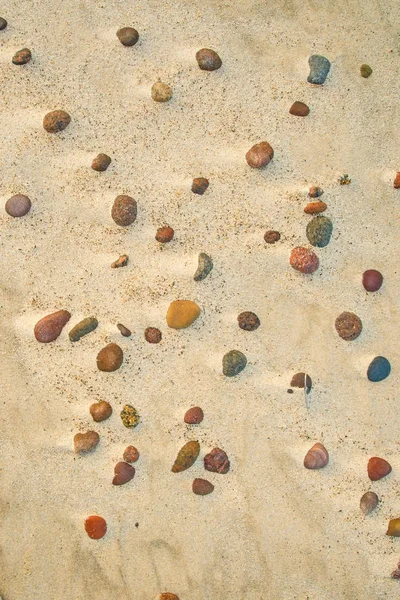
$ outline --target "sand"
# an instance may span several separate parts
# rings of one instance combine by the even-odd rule
[[[399,302],[398,237],[400,191],[392,189],[394,174],[399,169],[399,12],[397,0],[276,1],[246,0],[73,2],[10,0],[1,9],[9,24],[0,34],[1,203],[17,192],[30,196],[33,210],[26,217],[13,220],[1,209],[1,276],[0,594],[3,600],[151,600],[167,590],[186,600],[374,600],[399,597],[399,583],[389,578],[399,559],[399,540],[385,536],[388,519],[399,516],[398,351]],[[307,188],[320,184],[335,229],[330,245],[317,251],[322,266],[312,277],[297,273],[288,265],[291,248],[305,243]],[[70,310],[72,319],[58,340],[48,345],[36,343],[32,329],[39,318],[58,309]],[[181,297],[196,301],[202,309],[199,319],[186,331],[169,330],[164,319],[170,302]],[[138,202],[138,221],[126,230],[114,225],[109,212],[117,194],[131,194]],[[112,486],[113,469],[129,443],[141,452],[134,480],[124,486]],[[105,374],[96,369],[97,352],[110,341],[122,346],[126,359],[120,371]],[[359,315],[365,327],[354,342],[341,341],[333,328],[336,316],[347,309]],[[262,171],[249,169],[243,157],[251,145],[266,139],[275,149],[275,159]],[[194,438],[202,444],[200,458],[190,470],[175,475],[170,469],[180,446]],[[327,56],[333,65],[324,87],[307,84],[308,57],[315,52]],[[237,378],[227,379],[221,374],[222,355],[233,348],[246,353],[249,365]],[[232,465],[228,475],[205,473],[202,459],[215,445],[226,450]],[[303,456],[315,442],[323,442],[330,454],[329,466],[314,473],[303,468]],[[65,132],[51,136],[41,127],[45,113],[59,108],[68,111],[73,119]],[[95,452],[84,457],[73,454],[73,435],[94,428],[102,438]],[[200,47],[211,47],[220,54],[224,66],[214,74],[200,71],[193,56]],[[375,385],[365,378],[370,360],[381,353],[392,362],[392,375]],[[366,474],[369,457],[386,457],[394,469],[388,477],[371,485]],[[100,514],[108,521],[108,534],[100,541],[89,540],[82,523],[89,514]],[[90,314],[99,318],[99,329],[73,344],[68,340],[68,329]],[[287,394],[293,373],[306,370],[314,381],[307,409],[302,390]],[[360,285],[363,270],[377,268],[385,275],[382,290],[370,295]],[[89,405],[100,398],[111,402],[115,412],[107,422],[95,424],[89,414]],[[128,402],[139,410],[143,423],[133,431],[123,428],[118,412]],[[199,251],[212,255],[215,267],[206,281],[193,281]],[[376,512],[364,518],[358,507],[361,495],[371,488],[382,498]],[[159,79],[173,87],[173,100],[159,105],[150,98],[151,85]],[[243,310],[254,310],[262,324],[254,333],[238,329],[236,317]],[[134,48],[124,48],[114,34],[122,26],[136,26],[141,38]],[[207,476],[216,490],[204,499],[191,493],[192,478]],[[192,405],[201,405],[206,419],[195,429],[183,423],[184,412]],[[174,242],[160,247],[153,235],[164,223],[175,228]],[[91,170],[91,161],[100,151],[112,156],[112,164],[104,174]],[[12,55],[24,46],[32,49],[33,61],[22,68],[11,64]],[[211,186],[202,197],[190,193],[192,177],[208,177]],[[160,345],[149,345],[142,334],[147,326],[160,327],[164,336]],[[310,105],[310,115],[303,119],[288,114],[296,99]],[[281,231],[281,241],[269,247],[262,240],[267,228]],[[127,267],[111,270],[110,264],[125,252],[131,258]],[[134,331],[131,338],[123,338],[115,326],[119,321]],[[374,71],[369,79],[360,78],[360,64],[369,63]],[[346,187],[336,181],[346,172],[353,181]]]

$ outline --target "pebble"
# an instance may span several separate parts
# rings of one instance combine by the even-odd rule
[[[62,331],[62,330],[71,317],[71,314],[65,310],[59,310],[40,319],[36,324],[34,328],[34,334],[37,341],[43,343],[48,343],[53,341],[58,338]]]
[[[152,85],[151,91],[151,95],[153,100],[157,102],[167,102],[172,98],[173,92],[172,88],[168,85],[161,82],[157,82]]]
[[[200,450],[200,446],[198,441],[189,441],[180,449],[173,465],[171,471],[175,473],[181,472],[189,468],[193,465],[197,458],[199,454]]]
[[[125,255],[122,255],[115,261],[111,264],[111,268],[118,268],[126,266],[128,263],[129,258],[128,255],[124,254]]]
[[[309,190],[308,194],[310,198],[317,198],[323,195],[323,189],[317,186],[311,186],[309,189]]]
[[[28,196],[21,194],[17,194],[10,197],[7,201],[5,205],[5,209],[8,214],[13,217],[21,217],[26,215],[30,211],[31,207],[31,201]]]
[[[98,401],[100,402],[93,403],[90,407],[90,413],[92,417],[95,422],[101,422],[108,419],[111,415],[113,411],[111,406],[108,402],[104,401]]]
[[[97,156],[92,162],[91,168],[96,171],[101,172],[105,172],[111,163],[111,158],[107,155],[103,153],[101,153],[97,155]]]
[[[311,390],[312,386],[312,382],[311,377],[307,374],[303,372],[299,372],[294,375],[291,380],[291,384],[289,384],[293,387],[299,388],[303,388],[303,390],[306,385],[306,393],[308,394]]]
[[[381,356],[376,356],[370,364],[367,371],[367,375],[368,379],[372,382],[378,382],[383,380],[387,378],[391,371],[391,366],[389,361],[385,357]]]
[[[27,47],[16,52],[12,59],[12,63],[16,65],[22,65],[26,64],[31,60],[32,56],[31,52]]]
[[[372,292],[378,291],[381,287],[383,282],[383,276],[379,271],[372,269],[366,270],[363,274],[362,282],[364,287],[367,291]]]
[[[162,333],[161,332],[158,328],[153,327],[149,327],[145,330],[144,334],[146,341],[153,344],[157,344],[161,342],[162,337]]]
[[[116,34],[121,44],[127,47],[130,47],[136,44],[139,38],[139,34],[137,30],[131,27],[125,27],[118,30]]]
[[[230,462],[226,453],[221,448],[215,448],[204,457],[204,466],[207,471],[213,472],[221,474],[225,474],[229,471],[230,467]]]
[[[269,244],[273,244],[280,240],[281,236],[279,232],[274,230],[269,230],[265,232],[264,237],[264,241]]]
[[[210,71],[214,71],[219,69],[222,65],[222,61],[218,54],[214,50],[205,48],[199,50],[196,54],[196,58],[198,65],[201,70]]]
[[[97,358],[97,366],[100,371],[107,372],[112,372],[118,370],[122,364],[123,360],[123,351],[117,344],[113,343],[109,343],[98,353]]]
[[[362,64],[360,68],[360,73],[363,78],[369,78],[372,73],[373,72],[371,67],[370,66],[366,64]]]
[[[121,323],[119,323],[118,322],[117,327],[121,333],[123,337],[130,337],[131,335],[131,331]]]
[[[205,178],[194,178],[192,184],[191,191],[194,193],[199,195],[203,195],[209,186],[209,180]]]
[[[174,235],[174,230],[169,226],[163,226],[157,230],[155,237],[156,240],[161,243],[167,243],[171,241],[173,239]]]
[[[290,258],[290,264],[294,269],[306,274],[310,274],[315,272],[319,266],[319,260],[317,256],[313,251],[303,247],[297,247],[292,250]]]
[[[115,465],[114,470],[114,477],[112,483],[114,485],[122,485],[132,480],[135,474],[135,468],[131,465],[126,462],[120,462]]]
[[[75,453],[86,453],[90,452],[96,448],[99,443],[100,438],[97,432],[91,430],[84,433],[77,433],[74,437],[74,449]]]
[[[395,189],[399,189],[400,187],[400,172],[397,172],[395,177],[393,185]]]
[[[385,459],[377,457],[373,457],[369,459],[367,467],[368,476],[371,481],[377,481],[383,478],[391,472],[392,468],[390,464]]]
[[[140,455],[138,450],[137,449],[137,448],[132,445],[130,445],[124,450],[123,457],[124,461],[128,463],[134,463],[138,460]]]
[[[326,203],[322,201],[314,201],[316,202],[312,202],[308,203],[304,209],[305,214],[317,214],[326,211],[327,207]]]
[[[297,116],[304,117],[308,115],[310,111],[309,107],[305,104],[303,102],[297,101],[292,104],[292,105],[289,111],[290,114]]]
[[[316,247],[322,248],[328,245],[332,234],[333,226],[332,221],[328,217],[322,216],[317,216],[312,219],[308,224],[306,230],[307,238],[312,245]]]
[[[307,80],[309,83],[322,85],[325,81],[328,74],[331,66],[330,61],[326,57],[319,55],[312,55],[309,59],[310,72]]]
[[[172,593],[168,592],[161,593],[158,600],[179,600],[179,597],[176,595]]]
[[[92,539],[101,539],[106,534],[107,528],[107,524],[104,518],[100,516],[94,515],[90,515],[92,516],[87,517],[84,524],[85,529],[88,535]]]
[[[370,514],[377,506],[379,502],[379,499],[376,493],[371,491],[368,491],[361,497],[360,502],[360,508],[363,514],[366,515]]]
[[[8,23],[7,22],[4,18],[0,18],[0,30],[2,30],[6,28]]]
[[[91,332],[97,328],[98,324],[98,320],[92,316],[93,317],[88,317],[82,320],[72,328],[69,334],[70,341],[75,342],[79,340],[83,336]]]
[[[187,328],[197,319],[200,314],[200,307],[195,302],[188,300],[175,300],[170,305],[167,312],[166,319],[167,323],[170,328],[178,329]]]
[[[194,275],[194,281],[202,281],[208,276],[211,271],[213,267],[213,263],[212,258],[208,255],[203,252],[198,255],[198,266],[196,271]]]
[[[386,533],[386,535],[396,537],[400,537],[400,518],[390,519],[388,526],[388,529]]]
[[[195,478],[192,484],[192,490],[194,494],[203,496],[212,493],[214,489],[214,485],[210,482],[207,480],[199,478]]]
[[[241,329],[247,331],[253,331],[257,329],[260,325],[260,321],[257,315],[250,311],[246,311],[239,314],[237,318],[238,324]]]
[[[356,339],[360,334],[362,330],[362,322],[360,318],[355,314],[350,312],[345,311],[338,316],[335,321],[335,327],[338,334],[341,338],[347,341],[351,341]]]
[[[137,214],[137,202],[131,197],[127,195],[118,195],[114,201],[111,212],[111,215],[116,224],[122,226],[127,226],[132,224],[136,220]]]
[[[246,160],[248,164],[251,168],[261,168],[267,165],[272,159],[274,155],[274,151],[268,142],[261,142],[254,145],[246,154]]]
[[[222,362],[222,366],[223,374],[228,377],[232,377],[237,375],[246,367],[247,363],[247,359],[245,355],[241,352],[237,350],[232,350],[224,355]]]
[[[135,428],[140,422],[140,416],[137,410],[133,406],[126,404],[123,408],[120,414],[121,419],[124,426],[128,428]]]
[[[66,112],[62,110],[56,110],[46,114],[43,121],[43,126],[46,131],[50,133],[55,133],[59,132],[63,130],[68,126],[71,121],[70,115]]]
[[[316,443],[307,453],[304,459],[304,467],[312,470],[319,469],[324,467],[328,464],[329,458],[328,452],[324,446],[320,443]]]
[[[202,409],[199,407],[193,407],[189,409],[185,412],[184,418],[184,422],[187,424],[199,424],[203,421],[204,417],[204,413]]]

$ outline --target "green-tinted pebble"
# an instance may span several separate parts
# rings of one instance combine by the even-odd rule
[[[199,454],[200,450],[200,446],[198,441],[190,441],[185,444],[180,450],[174,463],[171,470],[175,473],[183,471],[189,468],[193,465],[197,458]]]
[[[360,68],[360,72],[362,77],[364,78],[368,78],[372,73],[372,69],[369,65],[365,64],[362,64]]]
[[[306,234],[309,241],[313,246],[321,248],[327,246],[330,240],[333,228],[332,221],[328,218],[324,216],[317,216],[312,219],[307,225]]]
[[[84,319],[74,326],[72,330],[69,333],[69,337],[72,342],[76,342],[83,336],[89,333],[97,328],[98,324],[98,320],[94,317],[89,317]]]
[[[135,408],[130,405],[125,405],[122,410],[120,414],[123,425],[128,428],[134,428],[139,424],[140,420],[140,416],[138,412]]]
[[[200,281],[206,278],[211,271],[213,267],[213,263],[211,257],[203,252],[199,254],[198,261],[198,267],[195,273],[194,278],[195,281]]]
[[[223,374],[228,377],[232,377],[238,374],[245,368],[247,363],[247,359],[245,355],[241,352],[237,350],[232,350],[223,356]]]

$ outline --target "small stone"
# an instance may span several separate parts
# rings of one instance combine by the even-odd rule
[[[363,514],[366,515],[370,514],[377,506],[379,502],[379,499],[376,493],[371,491],[368,491],[361,497],[360,502],[360,508]]]
[[[203,410],[199,407],[193,407],[189,409],[185,412],[184,418],[184,422],[187,424],[199,424],[203,421],[204,417],[204,415]]]
[[[290,264],[294,269],[306,274],[310,274],[315,272],[318,268],[319,264],[319,260],[317,256],[313,251],[303,247],[297,247],[292,250],[290,258]]]
[[[215,448],[204,457],[204,466],[206,470],[217,473],[221,474],[225,474],[229,471],[230,467],[230,462],[226,453],[221,448]]]
[[[28,196],[21,194],[16,194],[7,200],[5,205],[5,209],[8,214],[13,217],[21,217],[26,215],[30,211],[31,207],[31,201]]]
[[[147,342],[152,344],[156,344],[160,343],[162,338],[162,334],[160,330],[158,328],[152,327],[147,327],[144,333],[145,338]]]
[[[135,428],[140,422],[140,416],[137,410],[133,406],[126,404],[123,408],[120,414],[121,419],[124,426],[128,428]]]
[[[362,322],[360,318],[355,314],[350,312],[343,312],[336,318],[335,323],[335,327],[338,334],[341,338],[347,341],[351,341],[356,339],[360,334],[362,330]]]
[[[389,361],[385,357],[381,356],[376,356],[370,364],[367,371],[367,375],[368,379],[372,382],[378,382],[383,380],[387,378],[391,371],[391,366]]]
[[[288,388],[287,391],[287,393],[292,394],[294,393],[294,390],[290,388]]]
[[[104,518],[100,516],[94,515],[90,515],[85,521],[84,526],[86,531],[88,535],[91,539],[101,539],[106,534],[107,528],[107,524]]]
[[[55,110],[45,115],[43,122],[43,126],[46,131],[50,133],[55,133],[59,132],[63,130],[68,126],[71,121],[70,115],[66,112],[62,110]]]
[[[396,519],[391,519],[389,522],[388,529],[386,533],[386,535],[396,537],[400,537],[400,518],[394,518]]]
[[[136,447],[135,447],[131,445],[124,450],[123,457],[124,461],[128,463],[134,463],[138,460],[140,455],[139,452]]]
[[[379,271],[372,269],[366,270],[363,274],[362,282],[365,289],[370,292],[374,292],[378,291],[381,287],[383,282],[383,276]]]
[[[172,98],[173,92],[172,88],[168,85],[161,82],[157,82],[152,85],[151,91],[151,95],[153,100],[157,102],[167,102]]]
[[[198,261],[198,266],[196,271],[194,275],[194,281],[201,281],[205,279],[209,274],[213,267],[212,257],[203,252],[199,254]]]
[[[366,64],[362,64],[360,68],[360,73],[363,78],[369,78],[372,73],[373,72],[371,67],[370,66]]]
[[[101,422],[108,419],[112,413],[112,407],[108,402],[104,401],[98,401],[100,402],[93,403],[90,407],[90,413],[92,417],[95,422]]]
[[[159,600],[179,600],[179,597],[173,593],[165,592],[161,594],[160,595],[158,599]]]
[[[93,161],[91,167],[94,170],[99,172],[103,172],[107,170],[107,169],[111,163],[111,158],[107,155],[103,153],[101,153],[97,155],[97,156]]]
[[[116,34],[121,44],[127,47],[130,47],[136,44],[139,38],[139,34],[137,30],[131,27],[125,27],[118,30]]]
[[[72,316],[67,310],[59,310],[40,319],[36,324],[34,328],[34,334],[37,341],[43,343],[49,343],[58,338],[61,333],[63,328]]]
[[[118,323],[117,326],[117,327],[121,333],[124,337],[130,337],[131,335],[131,331],[126,327],[122,324]]]
[[[312,219],[308,224],[306,230],[306,234],[309,241],[313,246],[321,248],[327,246],[330,240],[332,234],[333,226],[332,221],[328,217],[322,216],[317,216]]]
[[[122,255],[115,261],[111,264],[111,268],[118,268],[126,266],[128,263],[129,258],[128,255],[124,254],[125,255]]]
[[[317,214],[326,211],[327,207],[326,203],[322,201],[315,201],[317,202],[312,202],[308,203],[304,209],[305,214]]]
[[[88,317],[82,320],[72,328],[69,334],[70,341],[75,342],[79,340],[83,336],[91,332],[97,328],[98,324],[98,320],[92,316],[93,317]]]
[[[348,174],[343,174],[343,175],[339,177],[338,182],[339,180],[340,185],[348,185],[351,183],[351,179]]]
[[[324,446],[320,443],[316,443],[307,453],[304,459],[303,463],[305,468],[312,470],[323,468],[328,464],[329,460],[329,456],[328,452]]]
[[[191,191],[194,193],[199,195],[203,195],[209,186],[209,180],[205,178],[194,178],[192,184]]]
[[[310,198],[316,198],[320,197],[324,193],[322,188],[321,188],[317,186],[311,186],[309,189],[309,190],[308,194]]]
[[[173,239],[174,235],[174,230],[169,226],[163,226],[157,230],[155,238],[158,242],[162,243],[166,243],[169,242]]]
[[[12,63],[16,65],[22,65],[26,64],[31,60],[32,56],[31,52],[28,48],[24,48],[15,53],[15,54],[12,59]]]
[[[395,177],[393,185],[395,189],[399,189],[400,187],[400,172],[397,172]]]
[[[214,489],[214,485],[207,480],[199,478],[195,478],[192,484],[192,490],[194,494],[203,496],[212,493]]]
[[[392,468],[388,461],[382,458],[377,457],[373,457],[369,459],[367,467],[368,476],[371,481],[377,481],[383,478],[389,474],[392,470]]]
[[[253,331],[257,329],[260,325],[260,321],[257,315],[250,311],[246,311],[239,314],[237,318],[238,324],[240,328],[246,331]]]
[[[246,367],[247,363],[247,359],[245,355],[241,352],[237,350],[232,350],[224,355],[222,363],[223,369],[223,374],[228,377],[232,377],[237,375]]]
[[[200,450],[200,446],[198,441],[189,441],[179,451],[171,470],[174,474],[175,473],[181,472],[189,468],[193,465],[197,458],[199,454]]]
[[[308,106],[302,102],[298,101],[297,101],[292,104],[292,105],[289,111],[292,115],[303,117],[307,116],[309,114],[310,110]]]
[[[135,474],[135,468],[131,465],[126,462],[119,462],[114,468],[114,477],[112,483],[114,485],[122,485],[132,480]]]
[[[273,149],[268,142],[261,142],[254,145],[246,154],[246,160],[248,164],[251,168],[261,168],[267,165],[272,159],[274,155]]]
[[[123,351],[117,344],[113,343],[109,343],[98,353],[97,358],[97,366],[100,371],[107,372],[112,372],[118,370],[122,364],[123,360]]]
[[[74,449],[75,453],[86,453],[90,452],[96,448],[99,443],[100,439],[98,433],[90,430],[85,433],[77,433],[74,437]]]
[[[6,28],[8,23],[7,22],[4,18],[0,18],[0,30],[2,30]]]
[[[269,244],[273,244],[280,240],[281,236],[279,232],[273,230],[269,230],[265,232],[264,237],[264,241]]]
[[[322,85],[325,81],[328,74],[331,66],[330,61],[326,57],[319,55],[312,55],[309,59],[310,72],[307,80],[309,83]]]
[[[201,70],[209,71],[213,71],[217,70],[222,66],[222,62],[220,57],[213,49],[204,48],[199,50],[196,54],[196,58],[198,65]]]
[[[306,388],[306,392],[307,394],[311,391],[312,385],[312,381],[309,375],[303,372],[299,372],[294,375],[291,380],[291,384],[289,384],[293,387],[300,388]]]
[[[178,329],[187,328],[197,319],[200,314],[200,307],[195,302],[188,300],[175,300],[170,305],[167,312],[166,319],[167,323],[170,328]]]
[[[122,226],[127,226],[132,224],[136,220],[137,214],[137,202],[131,197],[127,195],[118,195],[114,201],[111,212],[111,215],[116,224]]]

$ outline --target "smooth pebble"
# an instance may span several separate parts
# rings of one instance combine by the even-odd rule
[[[245,355],[241,352],[237,350],[231,350],[223,356],[222,365],[223,374],[228,377],[232,377],[237,375],[246,367],[247,363],[247,359]]]

